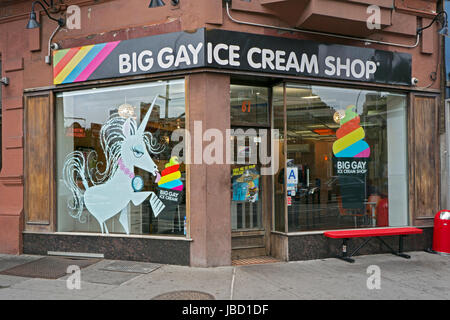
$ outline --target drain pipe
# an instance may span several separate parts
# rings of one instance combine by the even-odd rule
[[[332,37],[350,40],[364,42],[366,46],[373,43],[376,44],[386,45],[398,47],[411,49],[416,47],[419,45],[421,32],[417,32],[416,37],[416,41],[414,45],[409,45],[387,42],[370,39],[347,36],[329,33],[299,29],[274,26],[242,21],[236,19],[232,17],[230,13],[229,6],[231,4],[231,0],[225,0],[226,8],[228,17],[234,22],[240,24],[267,28],[286,31],[304,33]]]

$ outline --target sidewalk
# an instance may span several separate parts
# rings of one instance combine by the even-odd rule
[[[183,290],[198,291],[212,295],[216,299],[242,299],[246,300],[269,299],[388,299],[450,299],[450,256],[441,256],[420,252],[411,252],[411,261],[388,254],[363,256],[357,256],[355,264],[350,264],[337,259],[333,259],[230,267],[204,268],[196,268],[168,265],[161,265],[150,273],[107,271],[102,269],[115,261],[103,260],[81,270],[81,289],[67,290],[67,276],[55,280],[51,280],[4,275],[0,275],[0,299],[141,299],[148,300],[165,293]],[[0,255],[0,271],[41,258],[37,256],[16,256]],[[379,266],[381,273],[381,289],[367,289],[367,280],[372,275],[367,273],[367,268],[372,265]]]

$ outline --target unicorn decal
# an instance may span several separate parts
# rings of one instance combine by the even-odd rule
[[[63,171],[63,181],[73,195],[68,201],[71,216],[83,223],[87,220],[83,213],[84,206],[93,215],[100,225],[102,233],[109,233],[106,223],[107,220],[120,213],[119,221],[128,235],[129,233],[129,217],[127,208],[130,201],[135,205],[142,204],[149,196],[153,213],[157,216],[166,207],[154,192],[137,192],[142,189],[143,181],[141,177],[134,175],[134,166],[150,172],[156,179],[156,183],[161,178],[158,168],[150,156],[149,151],[153,154],[161,153],[165,149],[159,145],[150,132],[144,132],[157,98],[155,97],[147,113],[138,128],[135,120],[130,117],[126,118],[122,117],[117,114],[112,115],[102,127],[100,133],[101,146],[106,158],[106,167],[103,172],[98,169],[98,165],[94,168],[89,169],[86,164],[93,155],[96,159],[97,155],[95,151],[91,151],[86,158],[81,151],[75,151],[67,155]],[[80,177],[84,190],[76,183]]]

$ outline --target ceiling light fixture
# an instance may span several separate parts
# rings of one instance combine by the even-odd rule
[[[315,96],[311,95],[313,96],[306,96],[301,98],[304,99],[316,99],[320,97],[316,95]]]
[[[343,110],[339,110],[335,112],[333,116],[333,120],[338,124],[340,124],[341,118],[342,120],[345,116],[345,111]]]

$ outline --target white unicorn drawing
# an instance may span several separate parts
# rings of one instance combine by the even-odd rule
[[[135,205],[139,205],[151,195],[150,204],[156,217],[164,209],[164,205],[154,192],[137,192],[133,185],[135,178],[141,178],[134,176],[134,167],[138,167],[149,172],[159,180],[160,176],[158,168],[150,156],[149,151],[153,154],[157,154],[163,151],[150,132],[144,132],[157,98],[156,96],[138,129],[135,120],[130,117],[126,118],[122,117],[117,114],[112,115],[102,127],[100,133],[101,146],[106,158],[106,167],[102,173],[98,168],[99,164],[94,168],[89,169],[86,165],[91,157],[98,157],[95,151],[90,152],[86,158],[81,151],[74,151],[67,156],[63,170],[63,181],[72,193],[72,197],[68,202],[71,216],[83,223],[87,220],[83,215],[84,206],[93,215],[100,225],[102,233],[109,233],[105,222],[120,212],[119,221],[128,235],[129,233],[129,217],[127,207],[130,201]],[[78,178],[81,178],[84,190],[77,184]]]

